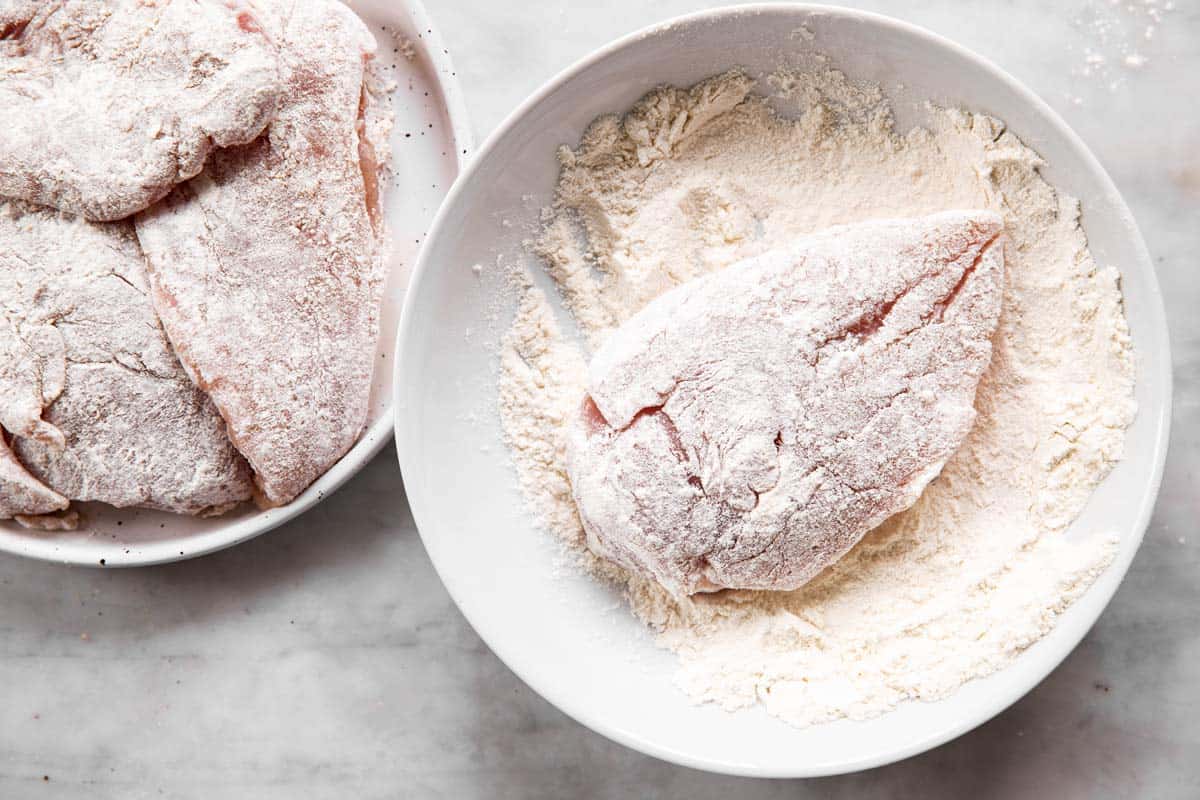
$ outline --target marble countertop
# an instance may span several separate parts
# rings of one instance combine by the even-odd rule
[[[1152,20],[1167,0],[1062,0],[875,0],[849,3],[901,17],[947,35],[995,61],[1041,94],[1088,142],[1124,192],[1154,255],[1171,320],[1177,387],[1172,447],[1157,511],[1132,571],[1099,623],[1066,662],[1032,693],[988,724],[928,754],[866,774],[804,782],[770,782],[718,777],[665,764],[618,746],[576,724],[528,690],[481,644],[440,586],[415,531],[390,447],[334,497],[292,524],[233,550],[187,563],[132,571],[71,569],[0,556],[0,798],[554,798],[1011,797],[1200,797],[1200,549],[1198,476],[1200,463],[1200,274],[1195,264],[1200,242],[1200,2],[1186,0]],[[457,66],[480,139],[522,99],[556,71],[620,34],[699,6],[698,0],[492,3],[475,0],[427,0]]]

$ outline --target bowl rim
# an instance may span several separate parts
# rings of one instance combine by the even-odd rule
[[[68,550],[60,550],[53,536],[39,536],[32,530],[15,542],[0,537],[0,552],[63,565],[114,568],[149,566],[188,560],[235,546],[268,532],[299,516],[334,493],[371,461],[393,437],[395,396],[394,392],[375,420],[366,428],[352,447],[310,486],[289,504],[261,511],[247,518],[221,526],[213,530],[139,546],[116,557],[116,552],[100,559],[99,548],[71,546]],[[431,74],[439,90],[455,146],[456,178],[464,172],[475,150],[475,139],[463,92],[451,57],[432,18],[421,0],[400,0],[398,13],[407,12],[420,33],[421,46],[428,58]]]
[[[1109,588],[1094,586],[1088,592],[1102,592],[1095,616],[1061,644],[1062,650],[1044,659],[1021,686],[997,697],[996,702],[932,735],[863,757],[790,768],[775,768],[696,757],[646,739],[610,723],[562,690],[532,683],[505,644],[477,625],[461,598],[457,583],[435,556],[421,522],[431,515],[422,498],[407,495],[414,522],[436,571],[458,609],[495,655],[535,693],[585,727],[632,749],[678,765],[715,773],[749,777],[782,778],[822,777],[870,769],[912,757],[958,737],[998,715],[1027,694],[1061,664],[1099,619],[1126,575],[1144,537],[1160,489],[1168,447],[1173,391],[1169,338],[1162,295],[1146,243],[1122,195],[1094,154],[1058,113],[1029,88],[994,63],[950,39],[918,25],[875,12],[818,3],[758,3],[718,7],[672,17],[617,38],[562,69],[526,98],[488,135],[443,202],[430,227],[426,242],[436,239],[474,173],[481,169],[490,154],[521,120],[561,86],[603,60],[641,40],[661,35],[679,27],[700,23],[729,22],[748,15],[834,15],[895,30],[972,62],[1028,103],[1076,151],[1117,204],[1116,211],[1127,221],[1138,260],[1149,266],[1146,301],[1149,310],[1140,339],[1162,347],[1157,378],[1166,394],[1155,424],[1154,461],[1131,534],[1128,555],[1107,567],[1118,575]],[[396,401],[396,443],[402,474],[413,474],[417,466],[410,462],[402,420],[405,376],[410,358],[403,346],[422,284],[436,267],[428,261],[433,248],[424,247],[415,265],[398,327],[393,394]]]

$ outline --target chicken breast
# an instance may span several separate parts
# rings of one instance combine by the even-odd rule
[[[150,302],[144,261],[130,223],[97,224],[12,200],[0,208],[0,334],[0,424],[12,437],[11,450],[30,475],[57,496],[40,493],[43,503],[61,505],[61,498],[198,514],[218,513],[253,496],[249,470],[224,433],[224,423],[209,400],[188,378],[171,349]],[[45,513],[27,508],[19,513]]]
[[[616,331],[595,355],[589,368],[588,397],[570,438],[569,469],[573,494],[593,550],[655,580],[677,595],[727,588],[788,590],[799,587],[845,553],[868,531],[913,504],[967,435],[974,421],[973,395],[991,356],[990,338],[998,322],[1003,288],[1002,220],[992,212],[969,211],[835,228],[688,283],[658,298]]]
[[[0,104],[4,121],[0,128],[0,196],[23,199],[99,220],[125,219],[165,195],[173,185],[196,175],[213,148],[247,143],[259,135],[274,113],[281,89],[274,49],[262,32],[252,10],[243,2],[211,0],[0,0]]]
[[[297,3],[274,0],[262,3],[264,28],[279,48],[287,96],[264,137],[250,145],[215,153],[203,173],[137,218],[137,232],[149,261],[153,299],[167,332],[190,376],[210,395],[228,425],[230,437],[253,467],[263,505],[287,504],[352,447],[366,424],[383,281],[378,154],[383,151],[390,113],[372,91],[371,59],[376,42],[362,22],[341,3],[330,0]]]
[[[37,516],[65,510],[70,506],[68,499],[48,488],[25,470],[12,453],[4,437],[0,434],[0,520]]]

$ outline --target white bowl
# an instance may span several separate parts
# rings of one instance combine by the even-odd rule
[[[14,523],[0,523],[0,550],[34,558],[77,565],[130,566],[169,562],[204,554],[248,540],[297,516],[336,490],[376,455],[392,436],[391,389],[396,326],[413,264],[433,216],[473,148],[473,137],[453,65],[421,1],[358,0],[353,7],[376,35],[379,43],[378,56],[387,75],[397,83],[394,99],[396,125],[392,141],[396,179],[386,199],[386,215],[392,238],[389,281],[386,288],[367,430],[352,450],[288,506],[263,512],[247,507],[218,519],[197,519],[143,510],[118,510],[98,504],[80,506],[86,514],[80,531],[56,534],[24,530]],[[412,59],[401,53],[397,38],[411,40],[414,50]]]
[[[1114,593],[1140,543],[1159,484],[1167,442],[1171,378],[1164,315],[1151,261],[1130,213],[1098,162],[1050,108],[999,69],[953,43],[915,27],[874,14],[828,7],[771,5],[731,8],[684,17],[621,39],[561,73],[514,112],[490,138],[451,191],[419,260],[401,321],[396,380],[397,443],[410,504],[428,552],[453,598],[483,639],[531,687],[571,716],[606,736],[652,755],[697,768],[756,776],[818,776],[876,766],[915,754],[969,730],[1007,707],[1045,677],[1083,637]],[[803,45],[827,54],[852,77],[908,87],[895,101],[930,100],[994,114],[1047,159],[1046,178],[1083,202],[1084,222],[1096,260],[1121,270],[1127,311],[1139,357],[1138,416],[1129,433],[1126,458],[1098,489],[1073,531],[1117,531],[1121,541],[1116,561],[1062,618],[1054,631],[1007,668],[936,703],[910,703],[877,719],[794,729],[758,710],[729,714],[712,706],[694,706],[671,684],[675,657],[656,648],[614,593],[584,576],[553,574],[554,547],[524,509],[498,429],[495,346],[507,318],[498,283],[476,277],[472,264],[492,265],[497,253],[517,252],[540,207],[550,200],[557,176],[554,148],[576,141],[597,114],[624,109],[661,82],[685,85],[735,65],[768,72],[779,66],[780,55]],[[816,36],[810,45],[791,37],[802,24]]]

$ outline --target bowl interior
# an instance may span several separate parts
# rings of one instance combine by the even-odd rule
[[[450,194],[419,263],[402,323],[397,368],[397,433],[407,492],[424,541],[445,583],[471,623],[503,660],[538,692],[589,727],[645,752],[691,766],[733,773],[780,776],[820,775],[877,765],[924,750],[984,721],[1034,686],[1069,652],[1099,615],[1123,576],[1139,544],[1154,498],[1164,455],[1170,379],[1161,301],[1147,252],[1129,212],[1099,165],[1052,111],[1009,78],[974,55],[924,31],[873,15],[825,8],[765,6],[696,15],[620,41],[562,74],[518,110],[488,142]],[[556,146],[575,143],[594,116],[627,108],[650,88],[663,83],[686,85],[735,65],[766,74],[813,51],[825,53],[850,77],[880,82],[895,104],[901,127],[921,119],[920,104],[928,100],[996,115],[1048,160],[1047,178],[1062,191],[1083,199],[1085,226],[1097,261],[1121,270],[1128,315],[1139,355],[1138,418],[1129,433],[1126,458],[1098,490],[1070,535],[1117,534],[1121,542],[1116,562],[1062,618],[1058,627],[1007,670],[969,684],[944,702],[908,704],[878,719],[796,730],[758,710],[730,714],[710,706],[694,706],[673,686],[674,656],[657,649],[616,593],[584,576],[553,568],[557,548],[524,508],[499,430],[496,347],[514,308],[495,263],[498,255],[520,259],[520,242],[536,224],[538,209],[550,200],[557,176]],[[813,37],[794,35],[803,24]]]
[[[367,429],[355,447],[294,502],[282,508],[261,512],[248,505],[218,519],[199,519],[139,509],[115,509],[99,504],[77,505],[85,515],[79,531],[55,534],[24,530],[14,523],[0,522],[0,550],[46,560],[85,565],[128,566],[172,561],[205,553],[247,540],[301,513],[340,486],[378,452],[392,435],[392,367],[396,330],[411,270],[429,225],[465,160],[472,140],[453,68],[427,15],[417,0],[395,3],[384,0],[363,0],[354,7],[378,39],[378,57],[385,75],[397,84],[393,94],[396,123],[392,138],[393,176],[386,198],[386,216],[391,235],[389,274],[384,300]],[[410,40],[414,53],[410,59],[400,51],[399,41]]]

